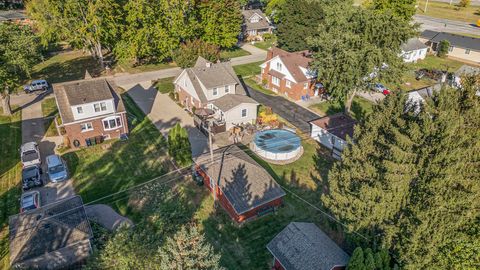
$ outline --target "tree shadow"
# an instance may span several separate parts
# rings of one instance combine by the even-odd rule
[[[367,114],[367,111],[363,108],[362,107],[360,103],[355,101],[353,102],[352,103],[351,110],[353,114],[353,117],[358,120],[362,120],[366,118]]]

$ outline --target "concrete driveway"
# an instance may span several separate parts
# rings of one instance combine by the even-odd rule
[[[166,94],[159,93],[151,84],[151,82],[143,82],[145,83],[120,85],[119,86],[126,90],[129,95],[137,105],[147,116],[157,128],[163,136],[166,136],[171,128],[178,123],[183,127],[187,129],[192,149],[192,155],[197,156],[208,151],[208,138],[194,126],[193,118],[183,109],[179,106]]]
[[[22,110],[22,143],[30,142],[34,141],[38,143],[42,159],[43,179],[46,184],[42,187],[31,189],[40,191],[42,205],[49,204],[58,200],[70,197],[75,194],[72,182],[72,179],[58,183],[52,183],[47,180],[46,173],[46,162],[45,160],[47,156],[55,153],[56,144],[58,143],[55,139],[45,137],[45,132],[43,115],[41,105],[43,99],[51,93],[37,93],[25,95],[20,99],[17,100],[17,103],[12,102],[12,104],[19,105]]]

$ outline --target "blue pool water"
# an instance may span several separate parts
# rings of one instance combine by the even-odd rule
[[[254,142],[258,148],[273,153],[287,153],[297,149],[301,146],[301,141],[299,137],[294,133],[286,130],[277,129],[273,130],[269,130],[258,132],[255,135]]]

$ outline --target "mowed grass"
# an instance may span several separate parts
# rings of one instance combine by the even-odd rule
[[[442,2],[428,1],[427,11],[425,13],[425,8],[426,0],[419,0],[418,5],[417,14],[422,15],[430,16],[431,17],[447,19],[466,22],[472,24],[476,24],[480,17],[480,11],[479,13],[480,6],[474,6],[470,5],[469,7],[463,8],[458,7],[456,4],[449,5],[449,3]]]
[[[41,105],[42,107],[42,111],[44,119],[44,123],[46,132],[45,135],[46,137],[57,136],[58,134],[54,121],[55,118],[58,114],[58,109],[56,103],[55,98],[49,98],[43,100]]]
[[[173,91],[174,89],[174,83],[173,85],[174,78],[172,77],[168,78],[164,78],[159,80],[155,83],[155,87],[159,92],[163,94],[167,94]]]
[[[357,96],[353,100],[351,108],[352,115],[355,119],[360,120],[364,120],[372,111],[373,113],[373,108],[375,104],[364,98]],[[309,107],[309,108],[317,113],[321,116],[325,116],[330,115],[344,111],[344,105],[341,103],[333,101],[327,101],[315,104]]]
[[[258,48],[263,50],[267,50],[272,47],[275,46],[277,41],[276,38],[266,41],[258,42],[255,42],[253,45]]]
[[[258,75],[262,72],[261,71],[260,65],[264,62],[263,61],[259,61],[261,62],[258,62],[247,64],[235,66],[233,68],[237,75],[242,77],[245,78],[251,77],[257,75]]]
[[[233,58],[245,56],[251,55],[250,54],[249,52],[238,47],[234,47],[230,49],[223,49],[220,53],[220,58],[223,60],[227,60]]]
[[[21,180],[21,166],[19,150],[21,143],[21,111],[15,112],[13,116],[9,117],[3,116],[3,112],[0,107],[0,196],[0,269],[9,269],[9,246],[8,217],[18,213],[19,205],[19,199],[21,192],[20,182]]]
[[[117,73],[128,73],[132,74],[153,71],[177,67],[175,63],[171,62],[172,63],[157,63],[149,64],[137,65],[137,66],[127,63],[121,63],[117,64],[114,68],[114,72]]]
[[[108,141],[102,144],[72,152],[63,155],[68,164],[68,166],[74,180],[74,185],[76,192],[82,196],[83,200],[87,203],[116,192],[127,189],[151,179],[162,175],[169,171],[170,162],[166,153],[166,141],[148,118],[143,114],[130,97],[123,95],[123,99],[129,115],[129,120],[134,126],[129,135],[129,139],[125,141],[116,140],[114,141]],[[98,201],[98,203],[112,203],[111,197]],[[125,207],[125,205],[115,205],[119,208]]]

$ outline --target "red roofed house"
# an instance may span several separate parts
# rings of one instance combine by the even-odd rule
[[[282,204],[283,198],[286,194],[280,186],[267,171],[236,145],[231,145],[213,151],[213,163],[210,154],[206,153],[198,157],[194,160],[196,165],[196,171],[203,179],[204,184],[212,193],[215,189],[218,201],[234,221],[241,223],[264,215],[273,211]]]
[[[318,90],[315,89],[316,81],[316,74],[309,69],[309,65],[312,60],[309,56],[308,51],[295,52],[291,53],[274,47],[268,50],[266,62],[261,65],[261,77],[263,82],[266,83],[267,88],[273,91],[273,92],[281,94],[294,100],[308,99],[310,97],[319,95]]]

